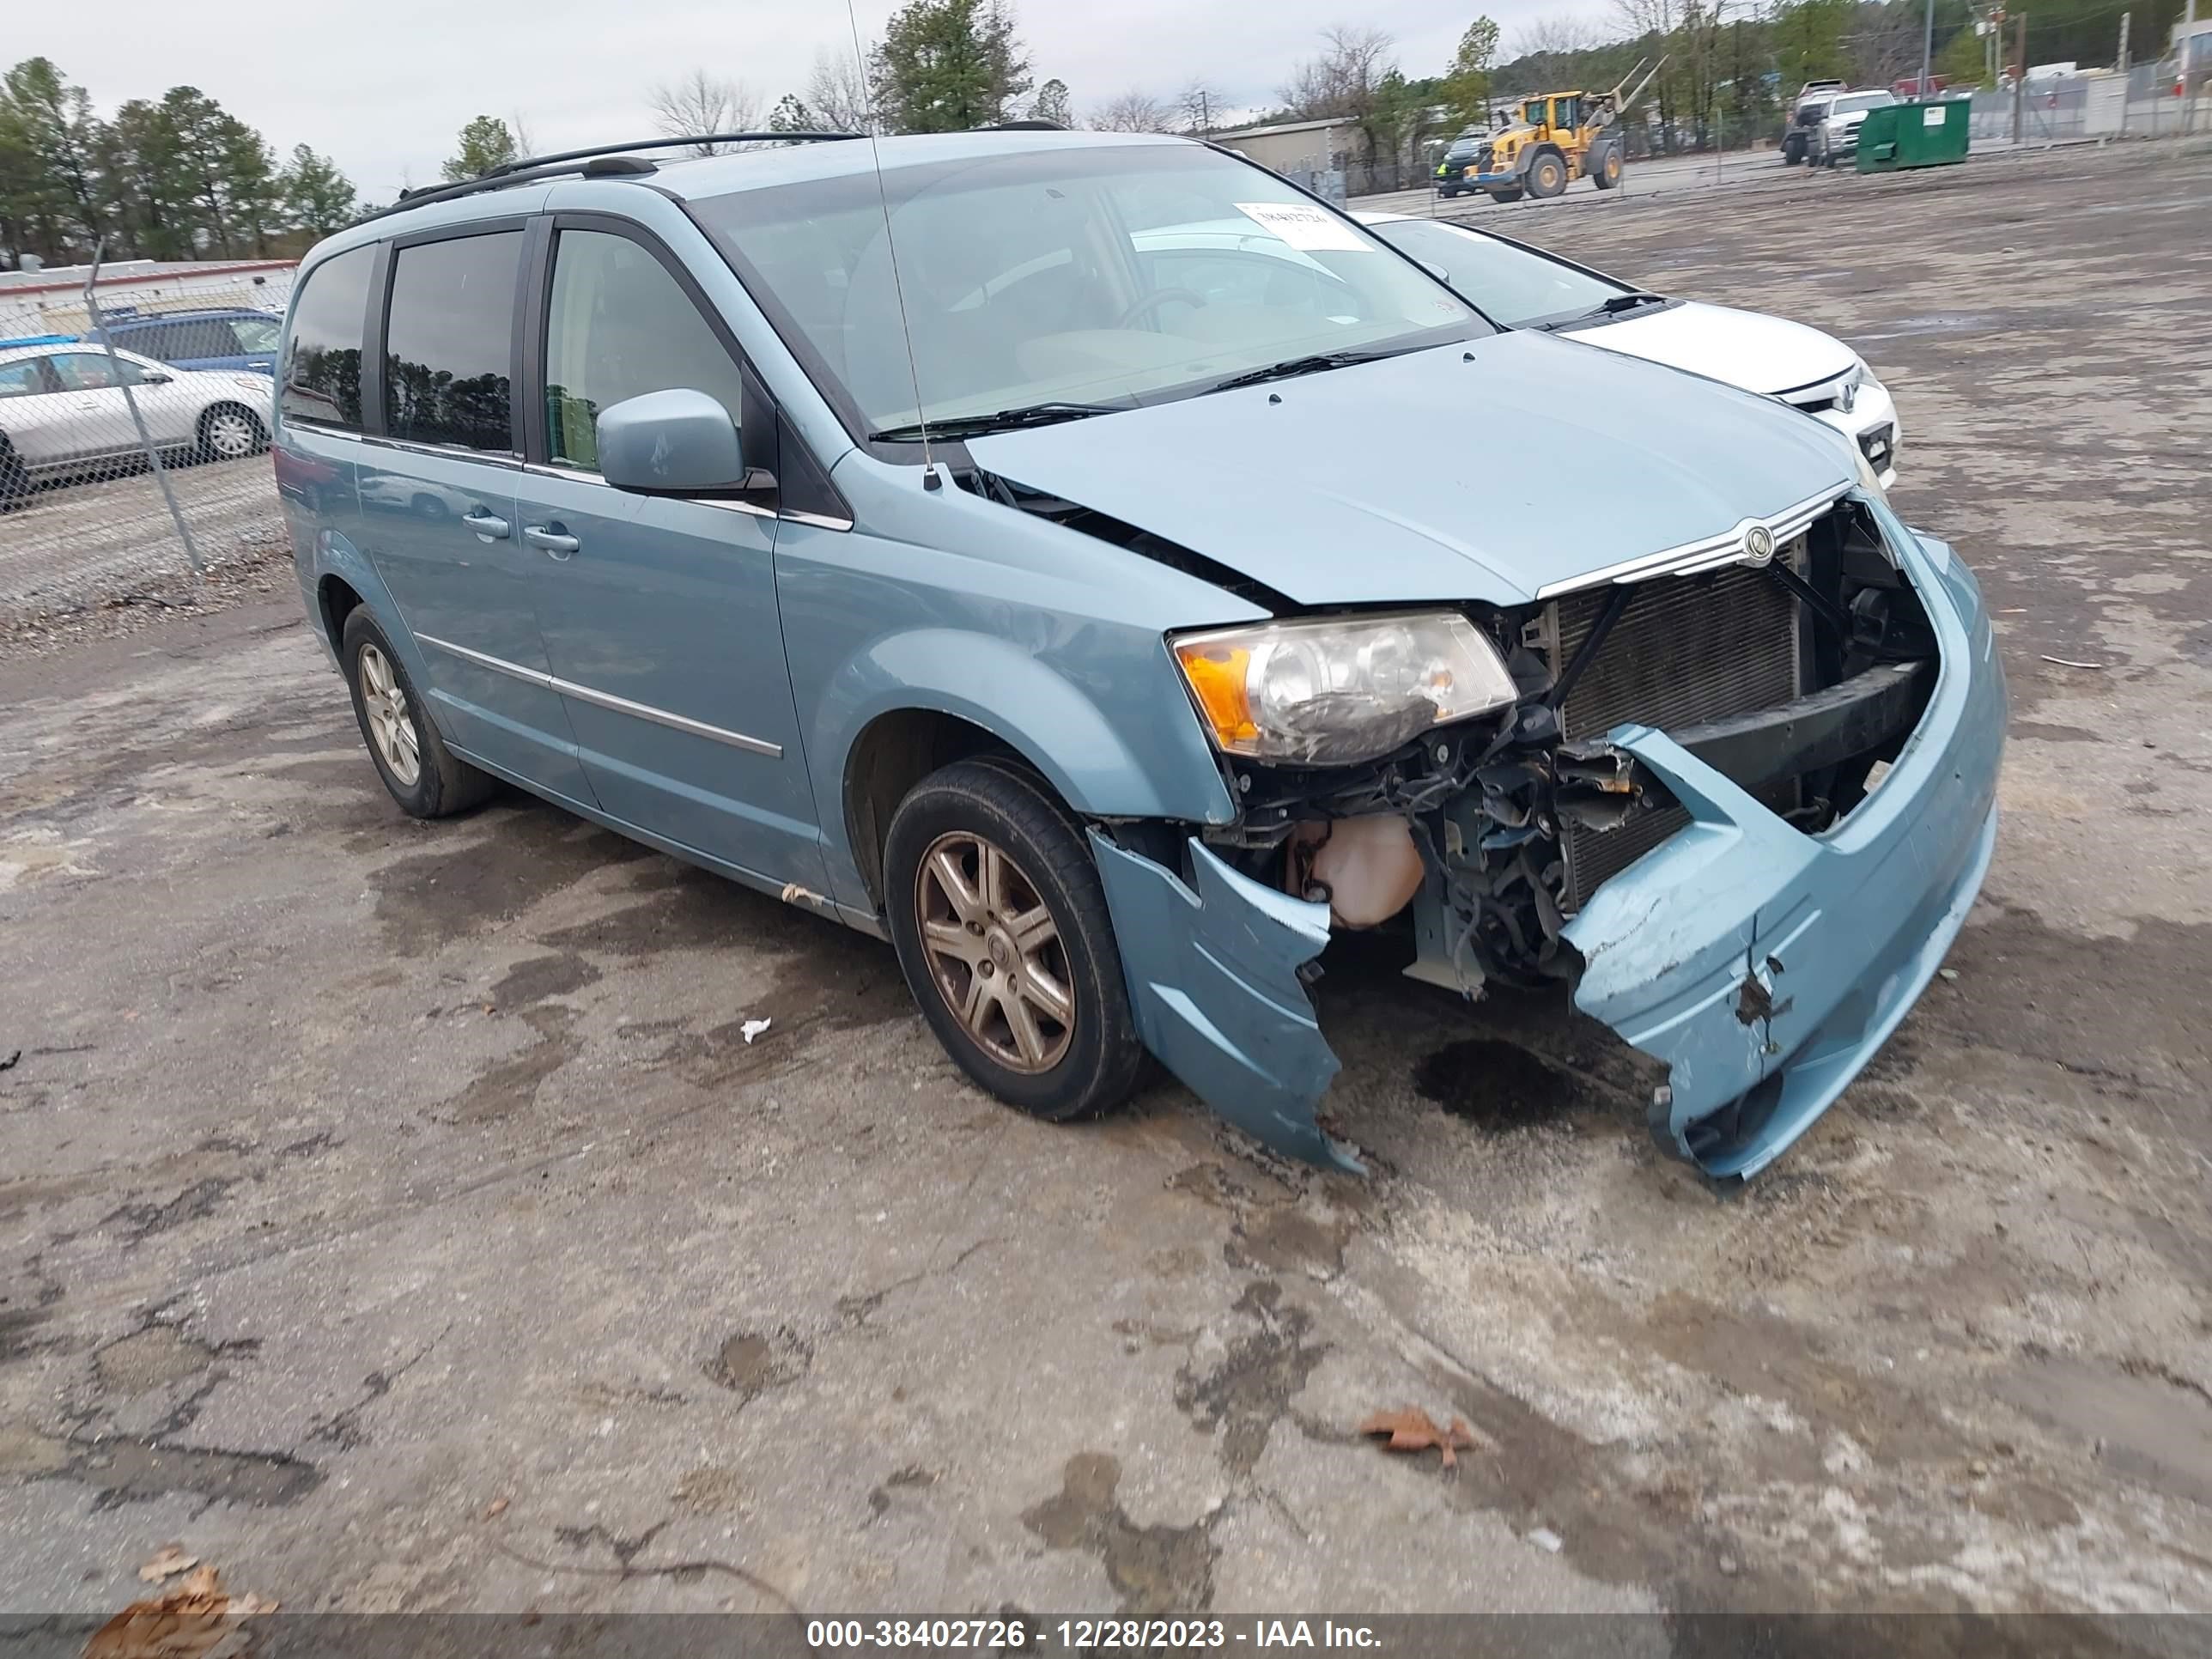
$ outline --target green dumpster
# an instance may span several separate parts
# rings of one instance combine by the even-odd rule
[[[1856,171],[1863,173],[1961,162],[1967,158],[1972,100],[1961,98],[1911,102],[1875,108],[1866,112],[1859,132],[1856,158]]]

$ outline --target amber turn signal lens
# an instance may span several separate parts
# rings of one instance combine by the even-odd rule
[[[1178,658],[1188,682],[1218,744],[1224,750],[1258,736],[1247,690],[1251,653],[1247,649],[1194,643],[1176,647]]]

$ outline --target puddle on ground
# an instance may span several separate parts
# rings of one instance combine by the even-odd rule
[[[1548,1064],[1526,1048],[1495,1037],[1474,1037],[1452,1042],[1425,1057],[1416,1067],[1413,1082],[1418,1093],[1489,1133],[1501,1133],[1549,1123],[1575,1109],[1582,1101],[1580,1086],[1572,1077]]]

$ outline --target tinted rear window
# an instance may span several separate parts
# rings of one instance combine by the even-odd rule
[[[385,369],[387,434],[396,439],[504,453],[514,450],[511,416],[513,332],[521,232],[510,231],[454,238],[406,247],[396,252],[386,329]]]
[[[281,406],[283,418],[357,429],[362,426],[361,369],[363,325],[375,248],[365,246],[348,251],[313,268],[293,301],[290,342],[283,369]]]

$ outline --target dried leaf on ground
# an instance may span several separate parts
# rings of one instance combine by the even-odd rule
[[[173,1575],[188,1571],[198,1565],[198,1558],[185,1553],[179,1544],[173,1542],[164,1546],[138,1570],[138,1577],[148,1583],[157,1583]]]
[[[96,1631],[87,1644],[83,1659],[219,1659],[242,1651],[246,1642],[239,1623],[241,1618],[275,1612],[277,1603],[250,1594],[234,1597],[221,1588],[218,1572],[211,1565],[195,1564],[179,1583],[160,1595],[131,1603]],[[170,1552],[167,1549],[155,1559],[161,1562]]]
[[[491,1501],[483,1510],[483,1518],[488,1519],[495,1518],[506,1511],[509,1505],[509,1500],[507,1497],[501,1496]]]
[[[1447,1427],[1440,1427],[1424,1410],[1410,1405],[1397,1411],[1376,1413],[1360,1424],[1358,1432],[1369,1436],[1389,1436],[1387,1449],[1413,1453],[1433,1447],[1440,1450],[1443,1468],[1455,1468],[1459,1449],[1473,1449],[1485,1443],[1462,1419],[1454,1416]]]

